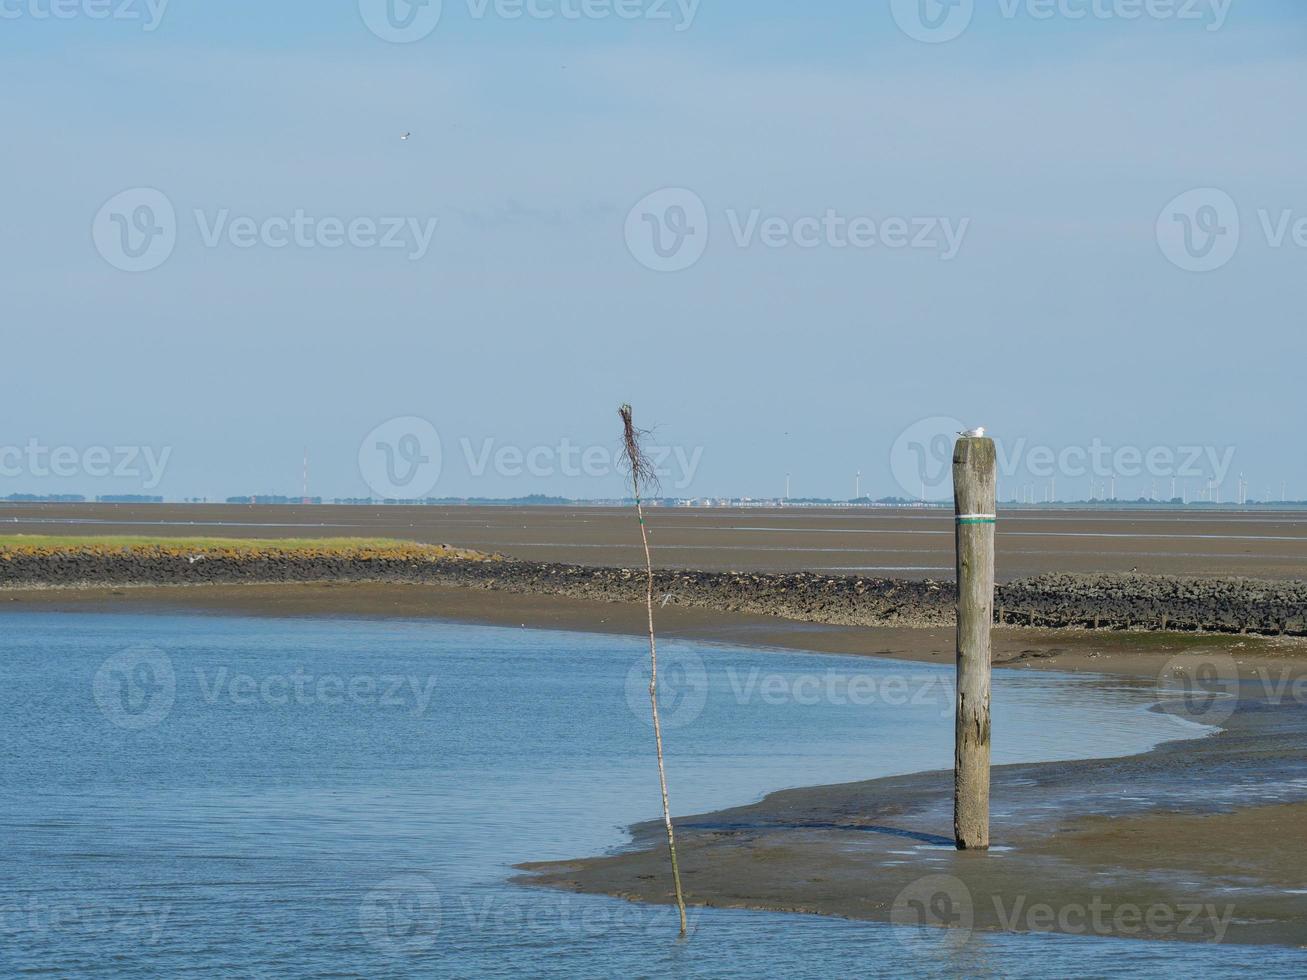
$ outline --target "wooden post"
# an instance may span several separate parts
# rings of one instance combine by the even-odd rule
[[[994,540],[996,517],[996,450],[991,438],[962,437],[956,443],[953,461],[956,525],[957,606],[957,684],[955,746],[955,839],[958,850],[983,850],[989,848],[991,636],[994,600]]]

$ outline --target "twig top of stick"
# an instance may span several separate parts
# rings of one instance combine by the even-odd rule
[[[656,493],[658,486],[657,474],[643,447],[643,439],[648,434],[647,430],[641,430],[634,427],[632,406],[624,403],[618,410],[623,423],[623,463],[631,479],[633,489],[637,497],[641,496],[643,492]]]

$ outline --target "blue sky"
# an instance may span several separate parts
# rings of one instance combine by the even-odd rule
[[[780,494],[788,471],[794,495],[850,496],[856,469],[872,495],[906,492],[905,465],[948,419],[991,426],[1010,458],[1004,491],[1083,497],[1116,474],[1120,497],[1221,480],[1226,501],[1245,472],[1252,496],[1307,496],[1307,458],[1297,443],[1307,260],[1307,142],[1297,109],[1307,98],[1307,11],[1289,0],[1153,0],[1105,0],[978,0],[965,30],[941,44],[913,40],[898,24],[916,8],[881,3],[700,2],[688,23],[675,2],[626,0],[631,17],[561,17],[565,0],[537,0],[542,17],[506,18],[475,0],[446,0],[434,30],[411,43],[389,43],[367,28],[357,0],[166,4],[154,30],[145,0],[101,21],[95,0],[69,0],[70,18],[43,17],[52,0],[0,2],[0,122],[8,139],[0,163],[8,207],[0,232],[8,390],[0,450],[0,493],[151,493],[175,497],[299,491],[304,448],[311,452],[310,492],[335,497],[376,493],[375,430],[395,419],[423,418],[439,436],[440,461],[422,487],[437,496],[617,495],[615,405],[629,399],[669,452],[665,489],[680,494]],[[124,271],[113,236],[132,235],[140,188],[161,192],[177,215],[166,258],[148,271]],[[678,271],[654,271],[646,236],[668,201],[702,203],[707,245]],[[1144,469],[1115,454],[1106,469],[1030,463],[1031,450],[1088,450],[1095,445],[1155,455]],[[163,471],[104,476],[87,451],[132,446],[168,457]],[[1174,254],[1185,224],[1227,232],[1238,222],[1237,249]],[[361,238],[333,247],[317,231],[362,220]],[[61,476],[18,447],[67,451]],[[299,243],[283,231],[299,214],[316,229]],[[1191,445],[1222,465],[1179,466]],[[652,217],[636,203],[668,187]],[[850,244],[850,225],[867,230],[874,244]],[[593,450],[589,466],[574,464],[569,447]]]

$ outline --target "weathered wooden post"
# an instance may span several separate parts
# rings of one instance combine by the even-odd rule
[[[953,462],[955,501],[957,592],[957,679],[955,746],[955,839],[958,850],[981,850],[989,848],[991,637],[994,597],[994,541],[996,518],[996,454],[994,441],[984,437],[963,436],[956,442]]]

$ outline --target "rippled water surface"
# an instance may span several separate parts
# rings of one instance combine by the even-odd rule
[[[1294,953],[1044,936],[975,936],[966,944],[927,941],[890,926],[768,913],[694,910],[692,939],[678,944],[671,910],[507,885],[516,862],[587,855],[623,845],[625,825],[660,813],[639,640],[435,623],[284,620],[207,617],[13,614],[0,616],[6,698],[0,729],[4,845],[0,852],[0,973],[129,976],[600,976],[1099,975],[1165,970],[1217,976],[1255,966],[1265,976],[1302,962]],[[668,763],[675,810],[688,813],[745,802],[782,787],[857,779],[951,766],[951,669],[934,666],[670,643],[664,649]],[[1148,690],[1105,687],[1089,679],[1000,672],[995,678],[996,762],[1125,754],[1186,733],[1148,708]]]

